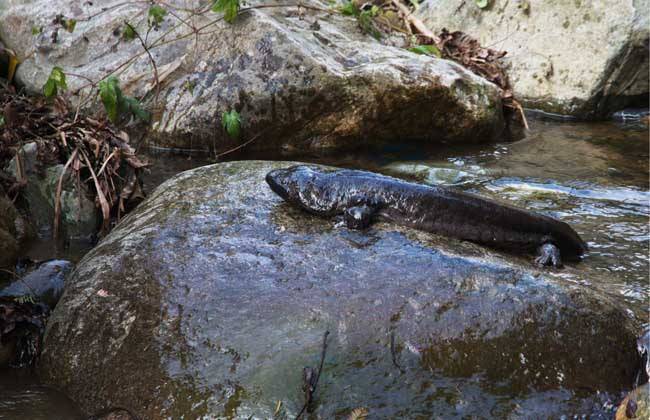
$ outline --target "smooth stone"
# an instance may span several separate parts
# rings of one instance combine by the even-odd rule
[[[158,30],[148,31],[147,19],[140,19],[150,7],[148,3],[120,1],[80,2],[76,0],[5,0],[0,13],[0,39],[21,58],[15,78],[31,92],[40,92],[54,66],[94,80],[104,77],[108,70],[136,56],[135,60],[119,72],[120,84],[126,93],[135,97],[159,97],[150,143],[165,147],[199,149],[229,149],[254,136],[260,138],[247,145],[247,149],[353,149],[363,144],[371,145],[417,139],[427,143],[488,141],[498,138],[505,128],[500,89],[453,62],[412,53],[406,49],[384,44],[361,31],[356,18],[328,12],[329,2],[316,0],[303,1],[304,5],[326,10],[273,7],[254,9],[240,15],[234,24],[216,20],[220,14],[210,13],[199,15],[181,9],[197,6],[199,1],[170,0],[165,3],[180,7],[174,13],[194,27],[210,26],[197,38],[188,26],[167,15]],[[140,34],[150,32],[149,48],[163,83],[158,95],[153,87],[151,62],[138,40],[125,41],[122,37],[125,22],[131,22]],[[243,139],[232,140],[220,126],[222,113],[232,110],[241,113]],[[72,34],[53,21],[57,14],[78,20]],[[68,76],[67,80],[69,92],[88,84],[84,78]],[[184,36],[179,42],[170,42],[155,47],[151,45],[164,33],[166,40]],[[282,4],[278,2],[251,0],[246,6]],[[32,34],[32,27],[43,27],[41,35]],[[52,43],[52,34],[57,31],[57,43]]]
[[[515,96],[526,106],[557,114],[566,114],[582,118],[605,118],[611,113],[630,106],[648,106],[649,62],[648,41],[650,37],[650,4],[649,0],[589,1],[526,0],[503,2],[491,2],[489,7],[481,9],[474,2],[461,0],[437,0],[423,3],[415,13],[427,25],[436,32],[446,28],[451,31],[461,30],[478,39],[482,45],[508,52],[504,59]]]
[[[576,409],[587,390],[618,392],[631,385],[640,362],[635,345],[637,323],[615,300],[594,288],[535,270],[529,260],[498,254],[483,248],[388,224],[379,224],[364,232],[354,232],[288,206],[268,188],[263,179],[269,170],[289,166],[291,162],[246,161],[217,164],[184,172],[164,183],[82,259],[68,281],[66,290],[48,323],[39,371],[44,380],[72,397],[87,414],[109,407],[126,407],[142,418],[272,417],[279,400],[286,415],[293,418],[303,405],[301,378],[304,366],[318,366],[324,331],[331,332],[313,414],[325,419],[347,414],[362,406],[381,419],[444,416],[519,415],[522,406],[528,415],[557,415]]]

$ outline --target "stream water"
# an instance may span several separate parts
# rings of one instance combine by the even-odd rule
[[[590,250],[582,264],[575,270],[549,271],[550,275],[585,282],[608,293],[629,311],[647,323],[650,292],[649,227],[650,206],[649,177],[649,147],[647,126],[606,123],[562,123],[537,119],[531,122],[531,129],[525,139],[516,142],[474,146],[456,146],[424,148],[420,145],[407,145],[343,153],[294,156],[249,154],[230,157],[234,159],[280,159],[308,161],[352,168],[362,168],[428,183],[443,184],[558,217],[572,225],[588,243]],[[7,370],[0,372],[0,419],[72,419],[81,418],[73,403],[60,393],[41,386],[35,376],[25,371]],[[150,191],[166,179],[181,171],[210,163],[208,159],[195,156],[150,153],[149,157],[153,164],[151,172],[145,180],[145,189]],[[77,262],[89,248],[90,244],[54,244],[45,239],[34,243],[26,253],[31,259],[64,258]],[[592,413],[602,412],[606,397],[575,402],[575,406]],[[545,396],[540,394],[534,410],[538,413],[544,413]],[[481,407],[473,406],[470,412],[481,413]],[[484,400],[476,397],[476,405]],[[522,417],[526,417],[526,410],[522,408]],[[470,397],[464,404],[472,404]]]

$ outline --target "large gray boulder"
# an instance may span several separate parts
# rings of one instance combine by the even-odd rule
[[[303,366],[318,366],[324,331],[332,332],[313,410],[322,418],[347,415],[356,407],[367,407],[375,418],[482,416],[489,411],[497,417],[565,414],[583,406],[574,392],[588,390],[617,391],[631,384],[638,364],[633,321],[616,303],[595,290],[532,270],[527,260],[509,264],[500,256],[478,247],[387,224],[380,224],[364,232],[355,232],[290,207],[270,191],[263,179],[268,171],[290,163],[249,161],[218,164],[185,172],[164,183],[78,264],[48,324],[40,366],[41,377],[70,396],[88,413],[115,406],[130,408],[143,418],[271,418],[278,405],[292,419],[304,404],[301,383]]]
[[[631,104],[647,104],[649,88],[648,74],[649,70],[650,4],[647,0],[589,1],[522,0],[518,1],[491,0],[489,8],[481,9],[473,1],[459,0],[428,0],[421,5],[417,14],[427,25],[435,30],[446,28],[452,31],[461,30],[480,40],[481,44],[509,52],[504,60],[509,64],[508,73],[516,95],[526,106],[550,112],[585,117],[600,117]]]
[[[22,62],[15,77],[31,91],[40,91],[54,65],[82,77],[68,76],[70,91],[88,84],[86,77],[96,81],[119,67],[120,84],[130,95],[156,97],[150,60],[137,39],[127,41],[120,35],[129,21],[143,36],[148,33],[147,42],[162,82],[154,115],[155,142],[162,146],[222,149],[240,144],[227,137],[221,126],[222,112],[236,109],[242,116],[244,140],[259,134],[259,139],[249,144],[249,148],[276,148],[283,146],[304,149],[315,147],[355,147],[361,144],[417,139],[433,142],[448,141],[486,141],[497,138],[504,126],[499,88],[452,62],[414,54],[404,49],[385,45],[362,33],[355,19],[326,11],[330,6],[326,1],[309,0],[304,4],[324,10],[271,7],[250,10],[239,17],[233,25],[213,20],[220,16],[211,12],[194,16],[188,9],[207,2],[172,0],[166,3],[179,6],[174,12],[185,24],[169,13],[158,30],[148,31],[146,13],[150,4],[145,2],[54,0],[21,1],[7,0],[0,7],[0,39],[17,53]],[[78,21],[72,34],[52,20],[57,14]],[[195,36],[192,27],[208,26]],[[31,28],[42,28],[42,33],[34,35]],[[51,42],[55,31],[57,43]]]

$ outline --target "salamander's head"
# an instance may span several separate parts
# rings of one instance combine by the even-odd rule
[[[272,190],[286,201],[294,205],[298,205],[304,209],[314,213],[328,213],[332,211],[336,205],[335,201],[331,199],[330,189],[325,179],[326,172],[314,166],[299,165],[283,169],[272,170],[266,176],[266,181]]]

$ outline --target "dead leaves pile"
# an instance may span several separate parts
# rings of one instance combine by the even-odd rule
[[[495,84],[501,88],[503,104],[506,107],[514,109],[519,112],[523,124],[528,128],[526,120],[521,106],[514,96],[508,77],[501,60],[508,52],[482,47],[476,39],[461,31],[449,32],[444,28],[438,37],[437,46],[441,52],[443,57],[454,61],[462,65],[469,70]]]
[[[379,0],[363,3],[362,8],[368,4],[378,5],[382,11],[381,16],[375,19],[378,23],[387,16],[394,17],[390,25],[380,25],[385,32],[397,31],[410,35],[409,44],[413,44],[413,39],[420,45],[434,45],[440,52],[441,58],[452,60],[462,65],[469,70],[495,84],[500,88],[504,107],[518,111],[522,124],[528,129],[527,122],[523,113],[523,109],[514,96],[502,59],[508,52],[482,47],[478,40],[461,31],[450,32],[443,28],[439,34],[435,34],[419,19],[414,15],[412,7],[402,0]]]
[[[61,210],[61,193],[65,176],[72,177],[77,186],[86,185],[102,215],[102,232],[107,233],[112,219],[119,219],[134,202],[143,198],[140,179],[141,171],[149,164],[137,157],[135,151],[129,144],[128,133],[117,129],[105,119],[97,119],[82,116],[70,109],[65,101],[59,97],[49,101],[44,98],[22,96],[10,86],[0,89],[0,116],[3,122],[0,137],[0,167],[15,155],[18,167],[16,178],[11,185],[4,185],[6,192],[15,198],[27,181],[24,172],[24,164],[18,151],[25,143],[36,142],[38,149],[38,162],[43,168],[55,164],[64,164],[64,170],[58,181],[55,200],[54,236],[57,237]],[[4,183],[8,182],[5,174]]]
[[[460,31],[450,32],[445,29],[439,34],[440,41],[437,45],[444,57],[455,61],[475,73],[494,83],[505,91],[511,91],[510,85],[506,74],[499,60],[506,55],[506,51],[499,51],[482,47],[478,41],[465,33]]]

